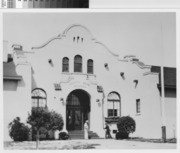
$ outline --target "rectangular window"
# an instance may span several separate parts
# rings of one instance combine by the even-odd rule
[[[74,66],[74,72],[82,72],[82,67],[81,63],[75,63]]]
[[[69,72],[69,65],[67,64],[63,64],[63,72]]]
[[[108,117],[116,117],[117,115],[117,109],[108,109]]]
[[[140,99],[136,99],[136,113],[140,113]]]

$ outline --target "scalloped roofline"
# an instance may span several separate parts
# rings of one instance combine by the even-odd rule
[[[63,34],[60,34],[57,36],[50,39],[41,45],[39,46],[34,46],[30,49],[34,50],[32,49],[38,49],[42,48],[46,46],[51,42],[56,39],[62,39],[62,37],[65,37],[70,29],[74,27],[80,27],[84,29],[90,34],[92,41],[93,41],[98,44],[102,45],[110,54],[116,57],[120,56],[116,54],[111,51],[106,45],[99,41],[94,38],[93,37],[93,36],[89,29],[82,25],[78,24],[73,24],[69,26],[61,33]]]
[[[58,37],[54,37],[50,39],[41,45],[39,46],[35,46],[31,48],[32,50],[35,49],[39,49],[44,47],[54,40],[57,39],[62,39],[62,37],[60,36],[56,36]]]
[[[73,24],[69,26],[63,31],[63,33],[61,34],[66,35],[67,35],[68,31],[74,27],[80,27],[84,29],[90,34],[91,38],[93,38],[93,36],[89,29],[86,27],[80,24]],[[60,33],[58,36],[61,35]]]

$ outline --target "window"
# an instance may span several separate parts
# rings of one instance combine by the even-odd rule
[[[140,99],[136,99],[136,113],[140,113]]]
[[[47,107],[47,98],[46,93],[43,89],[37,88],[33,90],[32,93],[32,107]]]
[[[74,72],[82,72],[82,57],[80,55],[76,55],[74,58]]]
[[[87,62],[87,73],[93,74],[93,60],[89,59]]]
[[[108,110],[108,117],[116,117],[121,115],[120,112],[120,98],[119,94],[115,92],[111,92],[108,96],[108,102],[107,106]]]
[[[65,72],[69,72],[69,59],[66,57],[64,57],[62,61],[62,71]]]

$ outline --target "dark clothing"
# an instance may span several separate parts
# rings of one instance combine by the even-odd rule
[[[108,125],[105,126],[107,127],[103,128],[107,130],[106,131],[105,138],[112,138],[110,133],[110,129]]]

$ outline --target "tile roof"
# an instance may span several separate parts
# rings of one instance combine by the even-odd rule
[[[168,67],[164,67],[164,83],[165,87],[172,87],[176,88],[176,68]],[[159,74],[159,84],[161,87],[161,77],[160,66],[152,66],[151,68],[151,72],[158,72]]]
[[[9,62],[3,62],[3,79],[6,80],[21,80],[22,78],[23,77],[17,74],[15,69],[15,65],[13,61]]]

